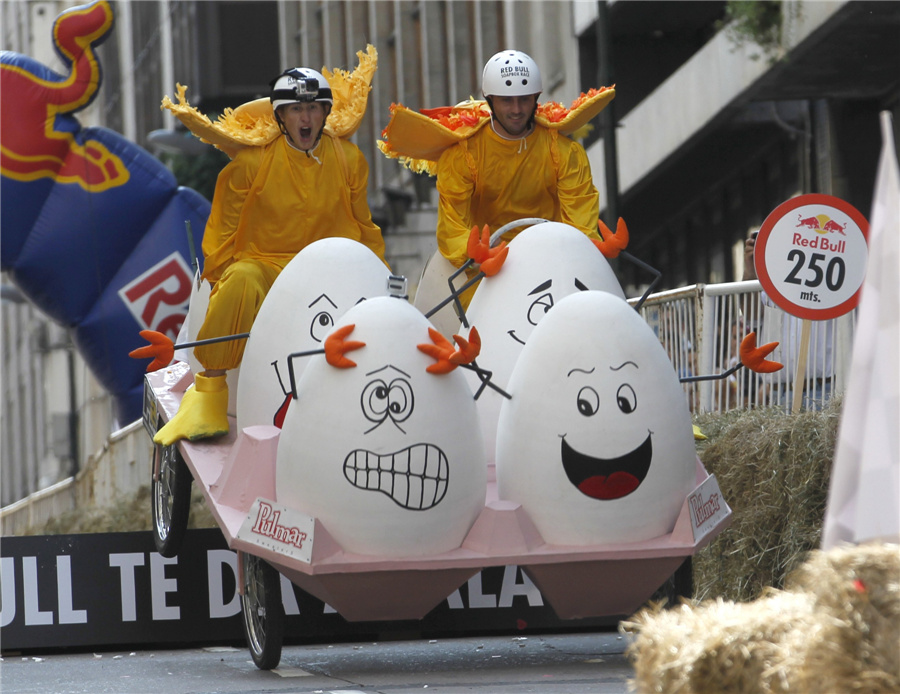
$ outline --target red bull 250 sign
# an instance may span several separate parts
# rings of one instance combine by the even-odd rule
[[[868,222],[857,210],[843,200],[828,195],[810,194],[794,198],[780,205],[767,217],[760,230],[756,245],[756,271],[763,288],[780,308],[797,317],[814,320],[823,320],[837,317],[853,309],[858,303],[860,290],[865,276],[868,253],[867,240]]]

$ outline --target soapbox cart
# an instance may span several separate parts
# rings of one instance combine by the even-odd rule
[[[626,615],[639,608],[681,565],[726,527],[732,515],[715,482],[697,459],[695,489],[686,497],[672,533],[645,541],[591,546],[555,546],[545,542],[521,506],[498,498],[495,479],[489,473],[485,506],[459,548],[436,555],[404,559],[346,553],[318,520],[276,502],[275,465],[280,428],[257,425],[238,431],[232,418],[230,434],[217,439],[155,447],[152,468],[152,530],[158,551],[166,557],[176,556],[187,525],[192,481],[197,483],[230,548],[238,552],[238,583],[246,637],[254,663],[261,669],[273,669],[280,661],[285,621],[278,574],[329,605],[350,622],[422,618],[481,569],[494,566],[519,565],[561,619]],[[151,436],[176,413],[185,389],[194,382],[188,363],[178,362],[145,376],[143,422]]]

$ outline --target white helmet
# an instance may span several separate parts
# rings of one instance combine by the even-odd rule
[[[501,96],[523,96],[542,93],[542,84],[540,72],[536,63],[531,57],[521,51],[513,50],[506,50],[497,53],[487,61],[483,70],[482,87],[482,92],[485,97],[496,95]]]
[[[330,85],[322,74],[312,69],[299,67],[286,70],[278,77],[270,83],[272,90],[270,98],[274,110],[285,104],[301,102],[324,102],[333,105],[333,99]]]

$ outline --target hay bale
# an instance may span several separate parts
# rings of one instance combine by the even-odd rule
[[[788,573],[795,569],[806,553],[819,546],[842,401],[836,397],[825,410],[788,414],[777,407],[699,416],[694,419],[709,439],[697,444],[698,453],[708,472],[715,474],[723,495],[733,512],[731,525],[693,558],[695,599],[719,598],[746,601],[757,599],[767,587],[781,588]]]
[[[642,612],[630,622],[624,624],[625,628],[638,630],[640,634],[628,651],[635,667],[637,691],[642,693],[691,694],[720,694],[724,692],[758,692],[768,694],[791,694],[790,686],[772,666],[782,642],[789,639],[795,624],[808,631],[814,623],[810,597],[801,594],[780,593],[758,603],[736,603],[720,599],[708,602],[697,610],[686,604],[672,610]]]
[[[620,628],[638,634],[627,652],[635,667],[634,688],[641,694],[719,694],[724,691],[752,694],[884,694],[900,690],[900,545],[879,544],[817,552],[787,579],[789,590],[769,590],[755,602],[739,603],[720,599],[664,611],[656,607],[645,609]]]
[[[828,691],[829,686],[840,692],[866,694],[878,692],[900,692],[900,545],[874,543],[855,547],[845,546],[826,552],[813,552],[808,561],[787,579],[788,590],[809,593],[817,598],[813,608],[818,613],[834,615],[839,621],[836,626],[821,634],[815,646],[811,644],[801,658],[784,659],[785,666],[796,670],[798,681],[809,691]]]

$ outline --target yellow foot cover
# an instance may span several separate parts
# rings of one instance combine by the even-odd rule
[[[181,439],[197,440],[227,434],[229,430],[227,413],[228,403],[228,390],[225,376],[207,377],[198,374],[195,378],[194,386],[186,391],[178,411],[172,419],[156,433],[153,439],[154,443],[168,446]]]

